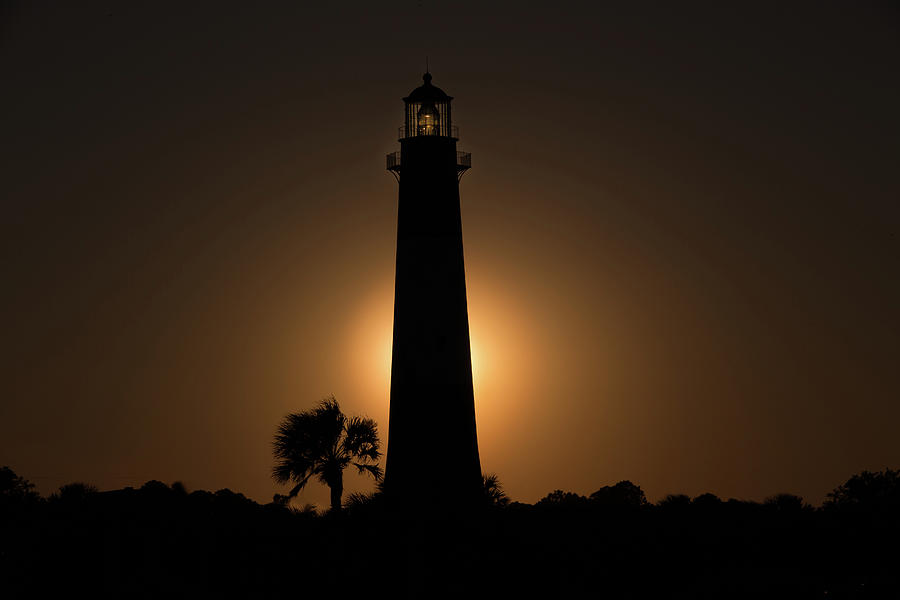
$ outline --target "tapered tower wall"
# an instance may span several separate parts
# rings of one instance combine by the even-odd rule
[[[401,140],[401,174],[399,180],[399,197],[389,435],[385,487],[393,498],[417,501],[424,495],[431,499],[464,504],[477,501],[481,488],[481,473],[477,442],[457,164],[456,138],[440,136],[419,136]]]

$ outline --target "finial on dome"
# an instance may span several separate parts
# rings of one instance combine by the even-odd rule
[[[426,84],[430,84],[430,83],[432,79],[432,75],[427,70],[426,72],[423,76],[423,79]]]

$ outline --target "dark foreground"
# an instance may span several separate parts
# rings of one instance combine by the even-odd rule
[[[900,590],[900,512],[894,502],[847,502],[814,509],[789,496],[763,504],[721,500],[709,495],[697,498],[673,497],[657,505],[631,505],[556,493],[536,505],[491,506],[465,514],[426,510],[420,517],[392,512],[377,499],[354,503],[344,514],[323,516],[291,510],[276,504],[260,505],[230,491],[187,493],[182,487],[150,482],[140,489],[82,493],[38,502],[4,501],[0,524],[0,598],[82,597],[109,598],[616,598],[895,598]]]

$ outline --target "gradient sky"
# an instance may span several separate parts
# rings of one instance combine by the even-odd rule
[[[483,470],[498,473],[512,499],[533,503],[556,487],[585,494],[625,478],[641,485],[652,501],[672,492],[756,499],[780,492],[798,493],[814,504],[856,471],[900,467],[900,182],[900,12],[892,2],[744,3],[741,9],[718,3],[495,3],[418,1],[370,3],[4,2],[0,7],[0,139],[3,344],[0,368],[0,459],[46,492],[77,479],[108,488],[179,479],[192,489],[232,488],[264,503],[280,488],[270,480],[272,435],[281,417],[334,393],[346,411],[375,417],[386,442],[397,184],[383,166],[403,119],[402,97],[420,84],[427,53],[435,83],[455,97],[453,116],[474,166],[461,185],[479,439]],[[326,503],[327,491],[317,484],[301,495],[300,502]],[[348,490],[372,487],[348,471]]]

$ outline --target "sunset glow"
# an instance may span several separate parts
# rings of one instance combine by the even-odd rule
[[[62,598],[82,589],[99,598],[421,598],[836,599],[897,597],[900,538],[900,12],[899,2],[483,2],[264,2],[42,2],[0,1],[0,287],[0,597]]]
[[[428,3],[384,6],[285,3],[270,12],[191,3],[189,7],[13,2],[5,17],[3,129],[7,145],[2,231],[4,346],[0,455],[47,494],[67,482],[84,480],[106,490],[154,478],[212,490],[228,486],[264,503],[285,490],[271,481],[271,437],[281,418],[333,394],[348,413],[371,416],[387,441],[399,185],[384,164],[406,116],[402,97],[422,82],[425,57],[453,100],[452,123],[473,166],[459,182],[479,454],[484,471],[498,473],[512,499],[533,503],[557,488],[585,494],[626,478],[640,485],[651,501],[673,492],[755,499],[786,490],[816,502],[855,471],[900,465],[897,341],[900,337],[900,285],[897,244],[897,105],[896,18],[853,5],[771,16],[762,9],[644,7],[591,3],[554,11],[529,4],[474,3],[452,12]],[[311,487],[297,502],[327,503],[327,491]],[[371,489],[371,480],[351,475],[346,489]]]
[[[470,333],[477,418],[481,439],[480,444],[490,448],[512,432],[508,430],[510,411],[517,411],[514,400],[538,374],[534,372],[535,341],[525,324],[532,321],[523,307],[518,305],[511,296],[491,287],[491,281],[469,282],[469,303]],[[366,395],[381,398],[368,409],[373,412],[387,412],[387,391],[390,385],[393,301],[393,287],[387,282],[361,297],[353,312],[352,326],[347,329],[344,340],[351,353],[354,370],[364,376],[358,389]]]

